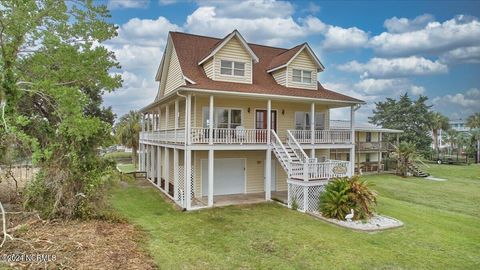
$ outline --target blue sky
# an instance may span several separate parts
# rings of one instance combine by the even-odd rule
[[[122,88],[105,96],[105,104],[113,107],[118,116],[132,109],[138,109],[153,101],[158,87],[154,77],[166,43],[168,31],[181,31],[190,33],[221,37],[236,29],[250,42],[289,48],[307,41],[327,68],[319,77],[319,81],[332,90],[363,99],[367,102],[358,112],[358,120],[364,123],[374,107],[374,102],[383,100],[387,97],[395,98],[406,92],[414,98],[421,94],[429,97],[429,102],[434,109],[452,118],[464,118],[475,112],[480,112],[480,1],[426,1],[422,2],[404,1],[276,1],[272,0],[224,1],[209,0],[195,1],[155,0],[105,0],[112,13],[111,22],[119,26],[119,36],[104,45],[115,52],[123,69],[114,72],[123,74],[124,84]],[[336,110],[331,118],[349,118],[343,110]]]

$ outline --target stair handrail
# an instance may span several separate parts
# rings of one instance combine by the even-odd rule
[[[292,134],[290,130],[287,130],[287,142],[290,146],[294,152],[300,159],[303,163],[309,163],[310,159],[309,158],[306,154],[303,149],[300,145],[296,139]],[[300,155],[299,155],[297,151],[301,152],[300,153]],[[293,144],[294,147],[292,147],[292,142]]]
[[[276,144],[280,145],[280,146],[286,155],[287,157],[288,163],[292,162],[292,160],[283,144],[274,130],[272,128],[271,133],[273,136],[273,140],[271,140],[271,143],[276,150],[277,147],[274,142],[275,140]],[[277,151],[278,153],[278,150]]]

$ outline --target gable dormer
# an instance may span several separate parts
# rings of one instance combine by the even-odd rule
[[[241,83],[252,84],[253,80],[253,64],[258,62],[258,58],[237,30],[234,31],[222,40],[212,49],[210,53],[199,62],[199,65],[202,65],[207,77],[213,80]]]
[[[273,58],[267,71],[269,73],[273,76],[277,83],[287,87],[306,89],[314,90],[318,90],[317,73],[323,71],[324,67],[313,52],[308,44],[304,43],[282,53]]]

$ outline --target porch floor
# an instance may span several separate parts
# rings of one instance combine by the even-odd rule
[[[239,194],[219,195],[214,195],[214,206],[226,206],[231,205],[252,204],[265,202],[265,192],[258,193]],[[287,199],[287,191],[278,191],[280,192],[273,191],[271,196],[272,198],[285,203]],[[208,205],[208,196],[201,196],[203,197],[198,197],[194,199],[194,205],[203,206]]]

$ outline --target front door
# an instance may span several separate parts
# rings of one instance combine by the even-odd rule
[[[256,110],[255,124],[255,128],[258,129],[267,129],[267,110]],[[271,127],[275,132],[277,129],[277,112],[275,111],[271,111]],[[259,141],[266,142],[266,138],[264,133],[257,132],[257,141]]]

